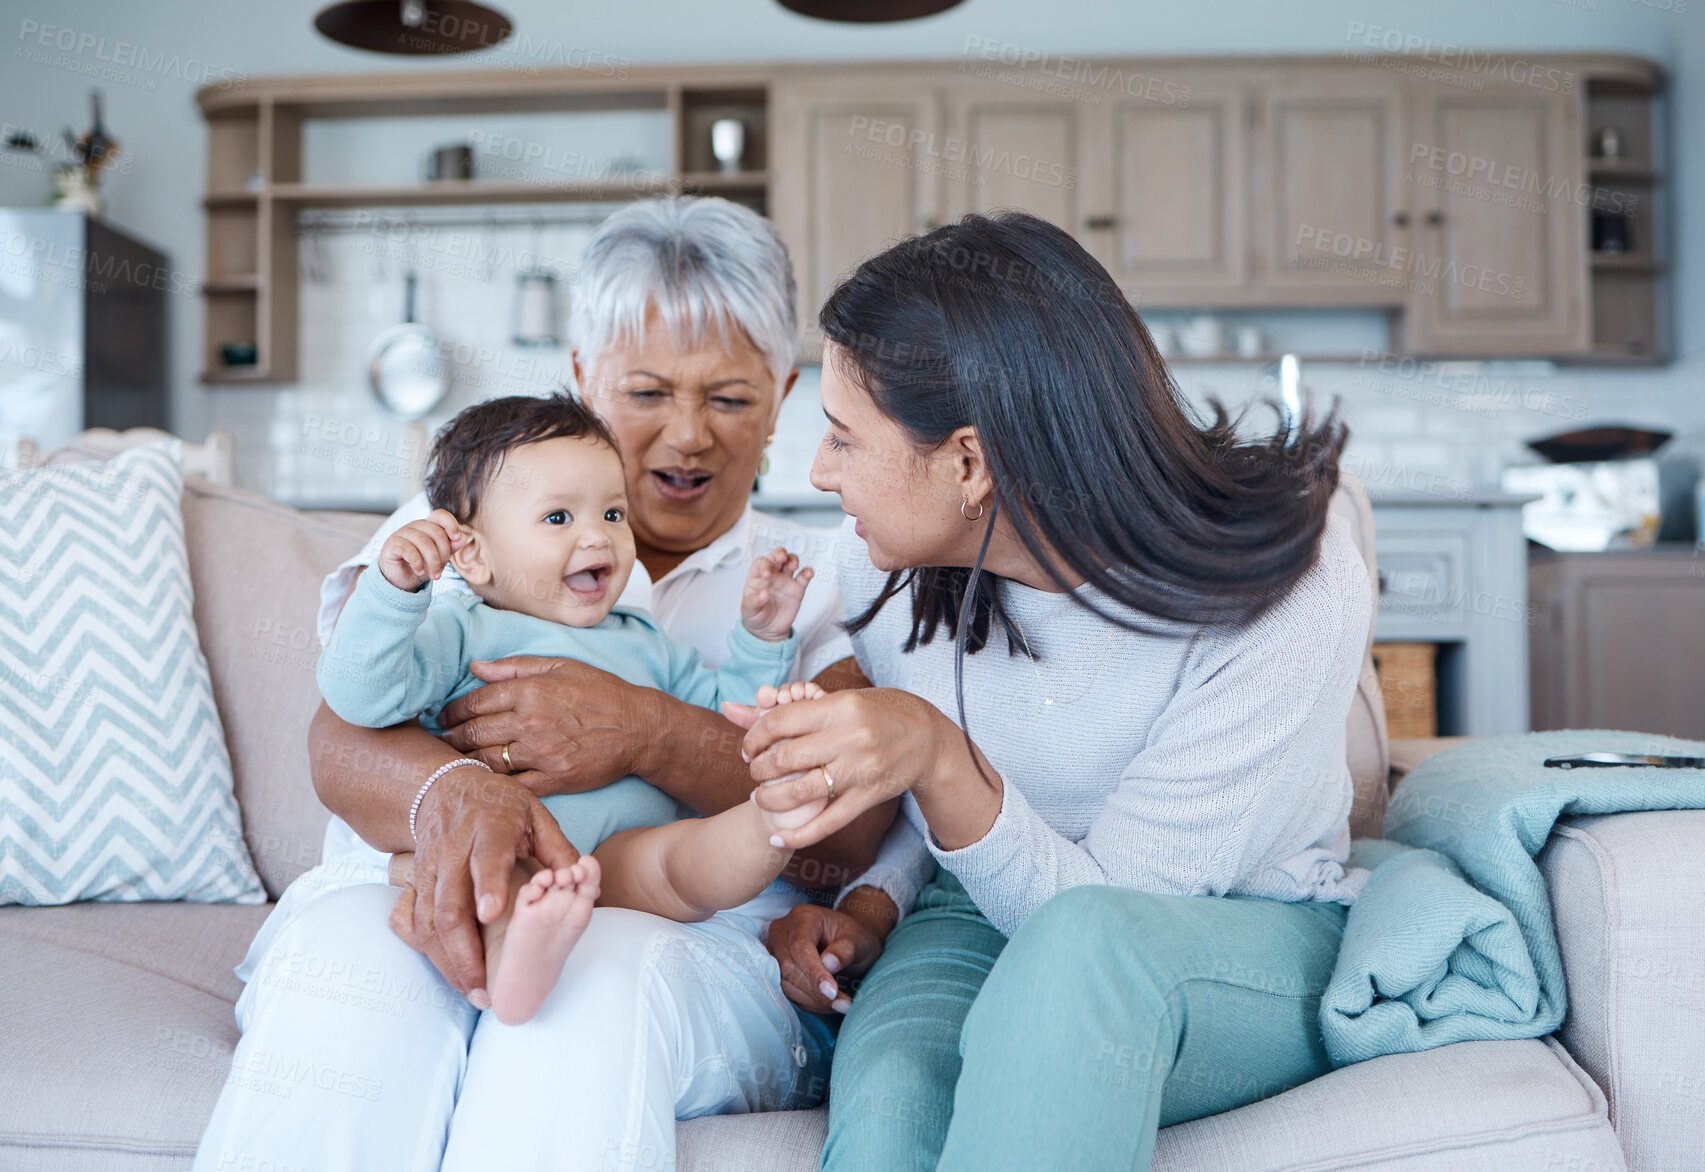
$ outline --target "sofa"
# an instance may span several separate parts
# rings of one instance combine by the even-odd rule
[[[1567,970],[1569,1016],[1555,1036],[1525,1041],[1472,1042],[1362,1062],[1244,1108],[1162,1130],[1152,1166],[1165,1172],[1282,1169],[1683,1170],[1705,1168],[1705,812],[1661,812],[1564,821],[1541,855]],[[241,986],[231,972],[270,907],[181,903],[82,903],[57,908],[0,906],[0,1170],[78,1172],[186,1169],[228,1069],[237,1035],[232,1011]],[[305,730],[316,706],[314,613],[320,576],[361,544],[378,523],[372,515],[300,512],[247,492],[191,478],[182,495],[197,625],[227,737],[246,842],[271,900],[317,859],[327,816],[310,786]],[[693,1119],[679,1126],[680,1169],[790,1172],[816,1167],[826,1127],[826,1110]],[[1390,785],[1441,742],[1387,742],[1376,677],[1368,666],[1351,716],[1350,759],[1359,782],[1353,825],[1359,835],[1377,834]],[[1339,494],[1367,558],[1373,588],[1371,513],[1359,489]],[[93,458],[72,449],[50,459]]]

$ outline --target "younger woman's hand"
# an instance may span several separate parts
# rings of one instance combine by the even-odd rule
[[[752,798],[761,808],[773,811],[793,809],[812,799],[828,797],[828,777],[834,778],[833,798],[822,813],[798,829],[779,831],[780,844],[792,850],[812,845],[848,824],[863,812],[934,778],[940,762],[966,755],[962,731],[932,704],[908,692],[886,687],[834,692],[808,702],[786,704],[750,721],[743,745],[753,780],[762,783]],[[737,723],[749,723],[732,712],[726,713]]]
[[[795,681],[778,688],[771,685],[762,685],[757,694],[755,707],[724,703],[724,714],[741,727],[749,727],[754,720],[784,704],[817,699],[829,694],[819,685],[810,681]],[[800,805],[785,810],[758,806],[767,832],[789,830],[805,825],[823,811],[827,803],[826,796],[807,800]],[[765,783],[764,786],[773,786],[804,774],[800,773]]]

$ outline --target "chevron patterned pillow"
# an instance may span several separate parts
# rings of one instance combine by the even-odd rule
[[[180,500],[183,482],[181,445],[175,440],[131,449],[105,463],[65,464],[0,477],[0,690],[7,719],[0,726],[0,904],[51,905],[83,900],[262,903],[266,897],[242,839],[230,762],[194,620]]]

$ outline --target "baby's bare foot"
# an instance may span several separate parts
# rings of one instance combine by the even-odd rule
[[[599,872],[597,861],[586,855],[571,870],[540,870],[517,892],[513,916],[503,939],[501,957],[490,990],[494,1013],[504,1024],[515,1025],[531,1020],[557,983],[570,952],[586,929],[598,894]]]

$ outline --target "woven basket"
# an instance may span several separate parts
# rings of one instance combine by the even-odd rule
[[[1375,642],[1371,651],[1380,680],[1390,739],[1430,738],[1437,735],[1437,699],[1435,665],[1437,645],[1429,642]]]

